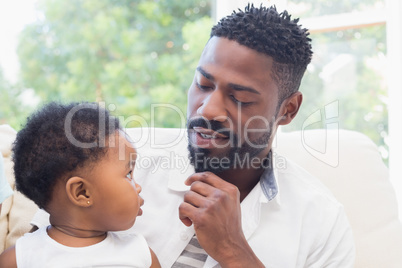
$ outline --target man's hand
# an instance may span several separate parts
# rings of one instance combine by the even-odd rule
[[[179,216],[182,222],[187,226],[193,224],[199,243],[210,256],[220,263],[221,267],[264,267],[255,255],[248,244],[242,230],[241,223],[240,192],[236,186],[225,181],[214,174],[209,172],[195,173],[186,180],[186,185],[191,185],[190,190],[184,195],[184,201],[179,208]]]

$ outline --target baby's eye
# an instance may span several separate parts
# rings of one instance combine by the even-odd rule
[[[131,181],[133,179],[132,176],[132,170],[126,175],[126,179],[127,178]]]

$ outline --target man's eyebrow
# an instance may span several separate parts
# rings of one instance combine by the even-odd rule
[[[230,83],[229,82],[229,87],[237,91],[248,91],[248,92],[256,94],[261,95],[261,93],[253,88],[236,84]],[[201,73],[204,77],[211,81],[214,81],[214,77],[200,66],[198,66],[196,70]]]
[[[228,86],[233,89],[237,91],[248,91],[248,92],[256,94],[261,95],[261,93],[253,88],[240,85],[231,83],[230,82]]]
[[[207,72],[199,66],[196,70],[202,74],[203,76],[209,80],[214,81],[214,77],[209,73]]]

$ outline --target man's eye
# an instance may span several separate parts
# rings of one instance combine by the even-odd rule
[[[244,102],[240,101],[237,99],[236,99],[234,95],[229,96],[231,97],[233,101],[237,104],[241,104],[239,105],[244,106],[252,104],[252,102]]]
[[[198,88],[203,91],[206,91],[211,89],[212,87],[199,84],[200,83],[196,83],[197,88]]]

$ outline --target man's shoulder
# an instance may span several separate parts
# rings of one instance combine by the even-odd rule
[[[303,200],[307,202],[313,201],[315,202],[320,201],[325,203],[325,205],[331,204],[336,207],[341,207],[341,205],[331,192],[319,179],[312,175],[302,167],[297,164],[290,159],[286,158],[280,166],[276,165],[275,169],[275,173],[281,196],[288,197],[292,197],[292,199],[298,202],[303,201]]]

